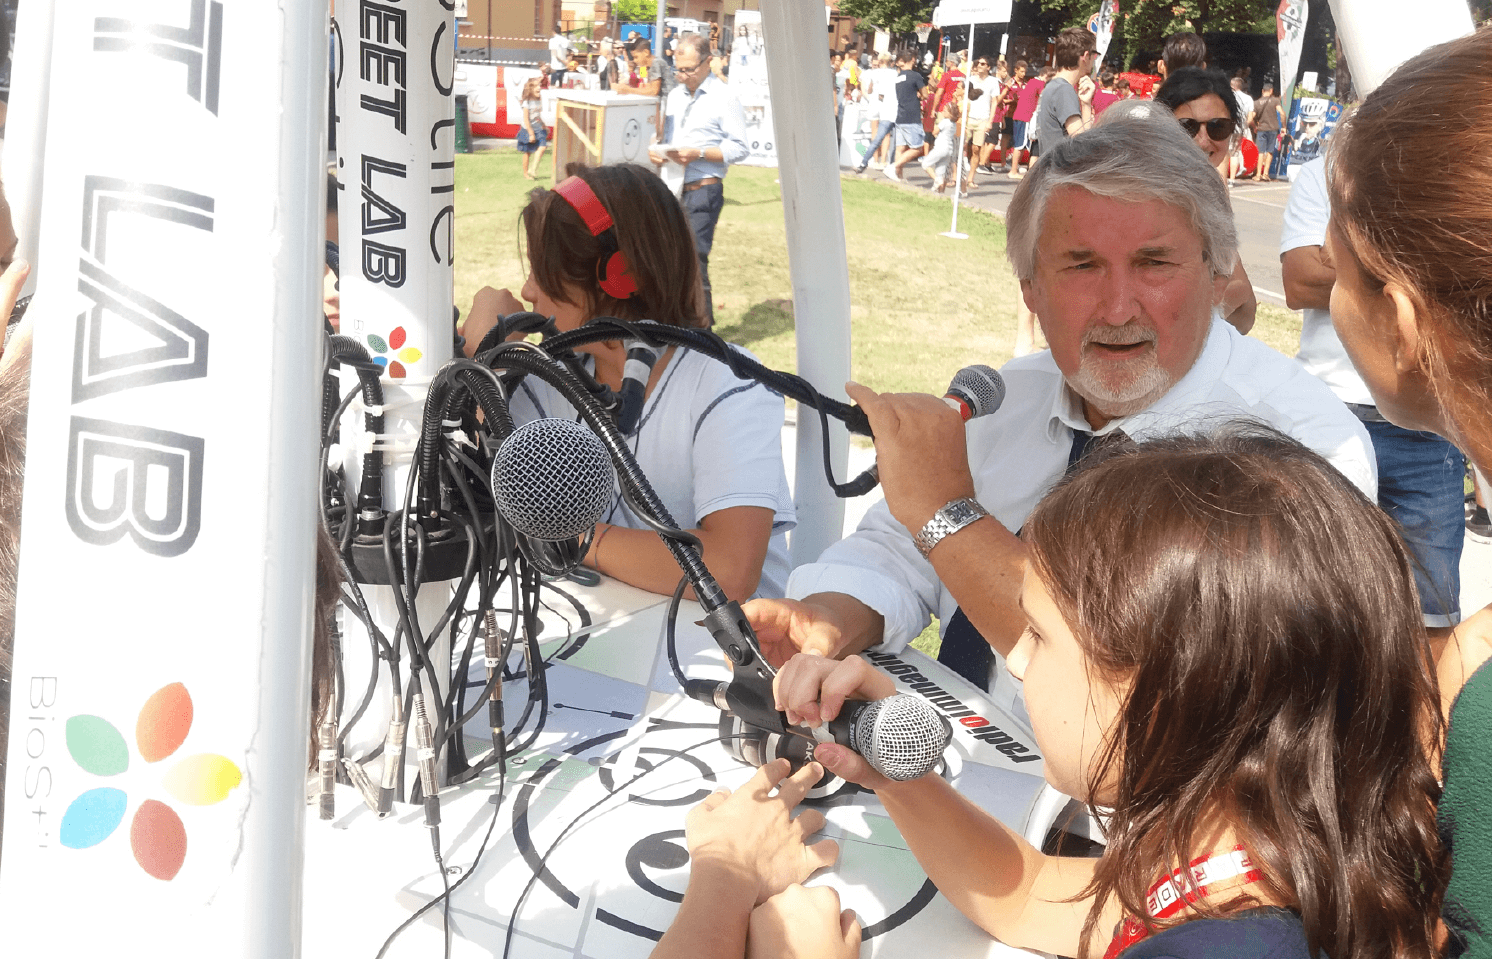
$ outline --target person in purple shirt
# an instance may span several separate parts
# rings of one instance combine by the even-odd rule
[[[1010,174],[1011,179],[1020,179],[1024,174],[1019,170],[1021,153],[1031,147],[1031,123],[1042,91],[1049,76],[1044,68],[1042,74],[1026,83],[1018,93],[1015,105]]]
[[[1099,77],[1099,90],[1094,93],[1093,108],[1095,117],[1101,115],[1108,106],[1120,99],[1119,94],[1114,90],[1116,77],[1112,70],[1104,69]]]

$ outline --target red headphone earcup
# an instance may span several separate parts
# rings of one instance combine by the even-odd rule
[[[637,285],[630,273],[630,266],[624,254],[618,251],[605,258],[599,279],[599,284],[602,290],[614,299],[628,299],[637,293]]]

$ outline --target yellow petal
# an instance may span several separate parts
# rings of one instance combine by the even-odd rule
[[[184,758],[165,776],[164,783],[168,791],[180,802],[191,805],[208,805],[217,803],[226,798],[227,794],[241,782],[242,776],[238,767],[227,758],[216,754],[199,754]]]
[[[413,364],[422,358],[423,354],[419,349],[412,347],[405,347],[399,351],[397,355],[400,360],[407,364]]]

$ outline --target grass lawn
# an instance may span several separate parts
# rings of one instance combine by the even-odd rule
[[[1005,231],[1002,219],[979,210],[960,209],[959,226],[969,240],[951,240],[937,235],[949,227],[950,201],[869,180],[844,178],[842,184],[852,304],[852,368],[854,379],[879,391],[929,391],[941,388],[958,369],[977,361],[998,367],[1012,357],[1019,290],[1004,254]],[[725,206],[718,226],[710,264],[718,333],[728,340],[746,346],[772,368],[795,369],[794,323],[782,208],[775,170],[734,166],[725,182]],[[526,273],[519,242],[518,215],[535,183],[522,179],[517,151],[505,150],[456,157],[455,299],[464,311],[483,284],[519,291]],[[1291,356],[1299,346],[1300,315],[1284,309],[1260,304],[1253,336]],[[936,653],[936,624],[914,644],[925,652]],[[536,185],[552,186],[548,173]]]

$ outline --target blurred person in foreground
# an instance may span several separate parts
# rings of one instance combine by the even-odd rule
[[[1492,153],[1492,73],[1492,31],[1484,31],[1427,49],[1392,73],[1336,132],[1328,167],[1331,219],[1324,250],[1336,276],[1329,303],[1333,326],[1384,417],[1403,429],[1433,431],[1454,443],[1486,474],[1492,466],[1492,171],[1485,158]],[[1454,630],[1441,653],[1438,668],[1442,704],[1449,722],[1443,761],[1444,792],[1438,810],[1440,831],[1453,862],[1443,913],[1450,956],[1492,957],[1492,668],[1492,611],[1489,607],[1469,617]],[[1438,166],[1456,175],[1427,179],[1422,171]]]

